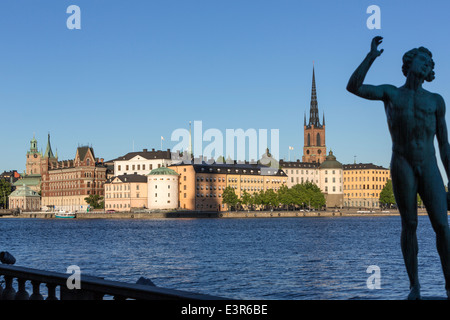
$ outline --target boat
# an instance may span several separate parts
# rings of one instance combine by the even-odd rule
[[[55,214],[55,218],[76,218],[76,214],[72,212],[68,211],[64,211],[63,210],[59,211],[59,212]]]

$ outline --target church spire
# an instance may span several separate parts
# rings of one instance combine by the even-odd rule
[[[309,126],[313,125],[316,127],[321,127],[319,116],[316,87],[315,79],[315,75],[314,64],[313,66],[312,85],[311,94],[310,111]]]
[[[50,141],[50,134],[48,134],[48,141],[46,150],[43,156],[47,158],[55,158],[55,157],[52,151]]]

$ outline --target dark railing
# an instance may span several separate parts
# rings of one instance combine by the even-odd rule
[[[47,289],[46,300],[103,300],[109,297],[115,300],[124,300],[128,299],[141,300],[222,300],[223,298],[213,296],[170,289],[144,284],[133,284],[107,280],[101,278],[80,274],[79,289],[68,289],[67,282],[71,274],[69,273],[62,273],[52,272],[4,264],[0,264],[0,275],[4,277],[4,288],[0,285],[0,300],[44,300],[44,297],[41,293],[41,285],[45,285]],[[31,283],[32,291],[31,296],[26,289]],[[59,291],[59,298],[56,296]]]

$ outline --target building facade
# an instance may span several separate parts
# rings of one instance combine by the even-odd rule
[[[148,188],[147,177],[136,174],[128,174],[124,175],[116,176],[107,180],[104,185],[105,193],[104,199],[105,201],[105,210],[125,211],[126,212],[139,208],[143,209],[148,208],[148,201],[147,192]]]
[[[327,207],[337,207],[341,208],[344,204],[343,198],[344,194],[343,189],[343,167],[341,163],[337,161],[332,151],[330,151],[329,154],[321,164],[314,162],[300,162],[300,160],[293,162],[280,161],[280,166],[287,176],[287,186],[290,188],[297,184],[311,182],[317,185],[321,190],[325,197]]]
[[[104,185],[107,175],[107,168],[104,164],[102,159],[95,158],[94,151],[92,147],[87,146],[77,147],[75,158],[71,160],[58,161],[49,147],[43,157],[43,165],[41,169],[42,180],[41,184],[42,204],[45,210],[87,211],[88,205],[85,198],[94,195],[104,196]]]
[[[390,170],[381,166],[378,166],[371,163],[361,163],[357,164],[348,164],[343,166],[344,172],[344,206],[349,207],[365,209],[376,209],[380,207],[379,202],[379,197],[382,190],[387,182],[390,178]]]
[[[26,186],[20,186],[13,192],[9,196],[9,207],[11,210],[18,209],[22,211],[40,211],[41,207],[41,198],[39,194],[30,188]]]
[[[143,151],[126,153],[126,155],[119,157],[113,160],[109,161],[114,163],[114,175],[118,176],[126,174],[135,174],[146,175],[152,170],[156,168],[169,166],[172,162],[170,149],[164,151],[152,149],[150,152],[148,149],[143,149]]]
[[[179,200],[178,207],[182,209],[204,211],[226,211],[228,208],[222,202],[222,196],[223,190],[227,187],[232,187],[240,198],[244,191],[251,194],[264,190],[272,189],[277,192],[281,186],[287,184],[287,175],[280,169],[276,169],[255,164],[222,164],[218,163],[210,164],[205,163],[199,164],[186,164],[180,163],[169,167],[179,174]]]
[[[148,205],[149,209],[174,209],[178,208],[179,189],[179,174],[175,171],[169,168],[161,167],[152,170],[147,176],[148,182]]]
[[[282,170],[286,173],[287,177],[287,186],[290,188],[297,184],[308,182],[314,183],[318,186],[320,186],[319,163],[300,162],[300,160],[289,162],[291,161],[285,162],[287,161],[280,160],[280,166]]]
[[[320,176],[320,183],[319,185],[323,194],[324,194],[326,201],[326,206],[329,208],[342,208],[344,205],[343,178],[343,165],[337,161],[332,151],[330,151],[324,162],[322,162],[319,168]]]

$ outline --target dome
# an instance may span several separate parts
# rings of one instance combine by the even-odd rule
[[[325,161],[320,165],[319,169],[342,169],[343,167],[343,165],[339,162],[337,161],[335,156],[334,156],[332,151],[330,149],[329,155],[327,156]]]
[[[32,190],[28,187],[24,185],[18,188],[13,192],[11,193],[9,197],[40,197],[38,193]]]
[[[178,175],[178,173],[172,169],[165,167],[159,167],[161,168],[156,168],[151,171],[148,175]]]

